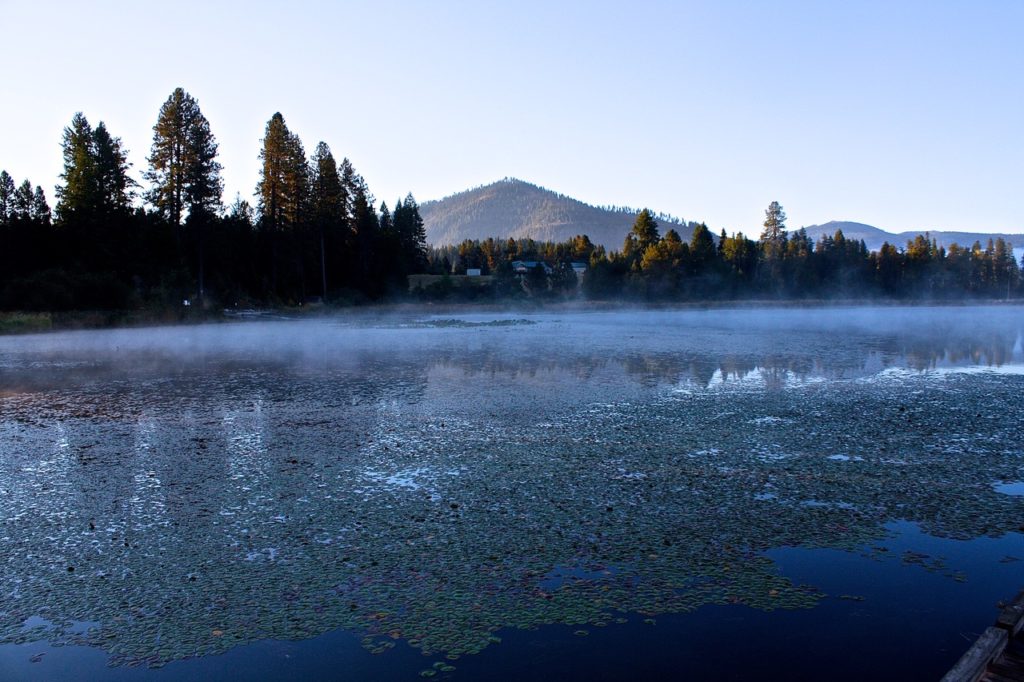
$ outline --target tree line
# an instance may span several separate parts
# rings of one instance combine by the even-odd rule
[[[815,241],[803,230],[787,231],[785,213],[779,202],[772,202],[766,211],[761,233],[757,241],[739,233],[714,235],[703,222],[695,225],[688,242],[672,227],[662,235],[656,217],[647,209],[640,211],[620,251],[607,252],[582,235],[562,243],[527,240],[467,240],[456,246],[430,249],[429,261],[432,272],[462,274],[471,267],[493,277],[493,287],[499,295],[558,297],[582,294],[592,299],[693,300],[751,298],[840,298],[881,297],[905,299],[1008,298],[1022,295],[1022,266],[1015,261],[1011,245],[1001,238],[964,247],[952,243],[947,250],[927,235],[918,235],[903,248],[886,243],[876,252],[869,251],[862,240],[846,239],[841,230]],[[541,273],[526,273],[533,278],[532,286],[521,286],[525,278],[514,274],[511,263],[518,260],[548,263],[547,286],[541,287]],[[436,286],[421,293],[426,297],[460,294],[454,287]],[[574,282],[571,263],[585,263],[587,267],[577,290],[566,281]]]
[[[142,184],[133,178],[124,143],[101,122],[93,126],[82,113],[75,114],[62,136],[63,167],[52,212],[43,189],[0,170],[0,310],[46,310],[158,308],[179,309],[185,301],[210,306],[295,305],[311,301],[356,302],[408,296],[409,274],[461,275],[473,267],[492,277],[486,286],[457,289],[448,278],[415,292],[422,297],[587,297],[595,299],[676,300],[795,297],[1008,298],[1022,294],[1022,273],[1009,244],[1000,238],[982,245],[940,247],[928,236],[918,236],[903,248],[886,243],[875,253],[839,232],[814,242],[803,229],[788,232],[782,207],[775,201],[768,207],[758,240],[739,233],[714,235],[704,223],[693,223],[688,242],[672,227],[662,234],[657,217],[647,209],[639,211],[620,251],[607,252],[583,234],[563,243],[492,239],[428,249],[423,221],[412,193],[390,206],[377,202],[348,157],[338,161],[322,140],[308,157],[302,142],[277,112],[268,120],[258,153],[261,164],[253,205],[239,197],[225,207],[217,141],[195,98],[178,87],[159,109]],[[528,272],[513,268],[515,261],[536,262]]]
[[[133,178],[124,145],[101,121],[95,127],[79,112],[62,133],[63,168],[52,213],[43,189],[26,180],[19,186],[6,171],[0,171],[0,309],[49,310],[179,307],[186,301],[208,305],[301,304],[310,300],[347,301],[375,300],[406,287],[406,275],[426,269],[426,236],[416,200],[409,194],[389,208],[385,202],[378,207],[366,183],[346,157],[338,162],[326,142],[319,142],[308,158],[299,136],[289,130],[283,116],[276,112],[268,121],[260,148],[261,171],[255,189],[255,206],[239,197],[225,207],[217,141],[194,97],[178,87],[158,112],[143,186]]]

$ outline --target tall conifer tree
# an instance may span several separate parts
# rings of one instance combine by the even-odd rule
[[[49,225],[51,221],[51,212],[43,190],[41,186],[36,186],[33,194],[32,207],[32,218],[41,225]]]
[[[319,235],[322,297],[326,300],[327,292],[327,237],[329,233],[339,237],[346,223],[347,193],[342,183],[336,162],[328,145],[321,141],[316,148],[310,162],[310,213]]]
[[[62,143],[64,170],[60,177],[64,183],[56,188],[57,204],[56,209],[58,218],[62,221],[66,221],[77,215],[81,216],[90,213],[97,203],[96,160],[93,151],[93,129],[84,115],[79,111],[73,117],[70,125],[64,129]]]
[[[785,225],[786,215],[781,205],[776,201],[772,201],[765,212],[765,218],[761,237],[761,241],[767,245],[772,245],[768,253],[773,253],[772,249],[781,249],[787,238],[786,227]]]
[[[10,219],[11,204],[15,190],[15,184],[13,179],[5,169],[0,172],[0,223],[3,223]]]
[[[260,181],[257,186],[260,212],[270,229],[279,230],[295,227],[302,218],[307,197],[309,172],[300,138],[289,131],[282,115],[276,112],[267,124],[260,154],[262,164]]]
[[[33,190],[30,181],[26,179],[15,191],[10,209],[11,220],[28,221],[32,218],[33,194]]]
[[[93,131],[93,152],[95,159],[97,200],[100,213],[107,214],[117,211],[123,211],[129,208],[137,184],[127,173],[131,164],[127,161],[127,150],[123,147],[120,138],[111,136],[102,120]]]
[[[62,142],[64,170],[60,177],[65,183],[57,187],[57,212],[59,220],[87,219],[108,215],[114,211],[128,211],[133,195],[133,188],[138,184],[127,174],[131,165],[127,160],[127,152],[119,138],[111,135],[102,121],[93,129],[84,115],[79,111],[73,118],[70,126],[65,128]]]
[[[175,89],[161,108],[154,129],[154,135],[149,160],[150,167],[145,176],[152,186],[146,197],[173,225],[180,226],[186,211],[192,213],[199,211],[213,213],[220,207],[223,184],[221,177],[222,165],[217,161],[218,146],[209,124],[194,98],[180,87]]]

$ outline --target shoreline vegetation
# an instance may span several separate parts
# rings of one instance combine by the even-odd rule
[[[640,210],[619,251],[609,251],[583,233],[563,242],[494,238],[429,247],[419,206],[411,193],[391,205],[378,203],[347,157],[337,162],[328,144],[319,142],[310,156],[279,112],[270,117],[260,144],[261,170],[255,186],[255,206],[239,197],[225,207],[217,142],[194,97],[177,87],[159,111],[142,184],[134,178],[125,145],[100,122],[95,127],[79,112],[62,134],[63,170],[52,215],[44,190],[26,180],[18,187],[7,171],[0,171],[0,310],[6,312],[0,331],[85,327],[219,318],[221,310],[292,310],[451,303],[526,306],[612,301],[626,305],[731,306],[740,301],[795,302],[854,300],[920,302],[1008,300],[1024,297],[1022,270],[1009,243],[1000,237],[983,244],[939,246],[927,233],[908,241],[905,248],[887,243],[871,252],[863,240],[847,239],[841,231],[814,241],[803,229],[788,231],[783,207],[774,200],[768,207],[756,241],[739,232],[714,234],[705,223],[688,223],[689,237],[659,225],[652,210]]]
[[[626,309],[676,311],[769,309],[831,309],[881,307],[938,307],[945,308],[997,306],[1001,307],[1024,306],[1024,298],[1000,299],[909,300],[863,298],[859,299],[748,299],[692,301],[565,300],[553,301],[513,300],[489,302],[449,302],[419,301],[385,302],[355,306],[313,305],[298,307],[176,311],[166,310],[102,310],[45,312],[23,311],[0,311],[0,336],[72,331],[142,328],[264,321],[336,320],[357,321],[402,316],[485,315],[598,312],[612,312]]]

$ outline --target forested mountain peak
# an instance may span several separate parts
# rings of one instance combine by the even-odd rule
[[[482,240],[490,237],[513,238],[531,238],[538,241],[566,241],[578,234],[587,234],[594,243],[610,249],[619,249],[639,210],[628,207],[597,207],[517,178],[505,178],[496,182],[457,193],[439,200],[426,202],[420,206],[426,229],[428,242],[438,246],[456,244],[468,239]],[[659,213],[658,222],[669,225],[681,225],[682,221],[672,216]]]

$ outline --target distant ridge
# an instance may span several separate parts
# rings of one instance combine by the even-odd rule
[[[823,236],[833,236],[837,230],[842,230],[845,238],[864,241],[869,250],[877,250],[886,242],[905,249],[907,242],[927,231],[910,231],[891,233],[870,225],[849,221],[831,221],[823,224],[804,227],[808,236],[817,241]],[[992,233],[975,233],[933,230],[926,233],[940,246],[948,247],[954,243],[964,247],[971,247],[977,240],[984,247],[989,239],[1002,238],[1013,245],[1018,253],[1024,245],[1024,234]]]
[[[466,239],[483,240],[491,237],[503,239],[531,238],[538,241],[566,241],[578,234],[587,234],[593,243],[602,245],[610,251],[620,249],[638,210],[626,207],[597,207],[516,178],[505,179],[421,204],[420,211],[424,220],[428,243],[437,246],[457,244]],[[841,229],[847,239],[863,240],[869,250],[878,250],[885,241],[901,248],[923,231],[888,232],[872,225],[851,221],[831,221],[803,228],[815,242]],[[1012,244],[1019,255],[1024,245],[1024,234],[992,233],[974,233],[936,230],[927,232],[941,246],[948,247],[952,242],[968,248],[977,240],[984,247],[989,239],[1002,238]],[[685,242],[689,240],[694,225],[670,215],[657,214],[662,234],[670,227],[676,229]],[[756,223],[742,230],[755,240],[760,233],[760,225]],[[718,226],[708,225],[714,235],[719,234]]]
[[[488,238],[531,238],[538,241],[566,241],[578,234],[587,234],[593,243],[605,246],[609,250],[619,250],[632,225],[638,210],[624,207],[596,207],[516,178],[507,178],[494,183],[461,192],[439,200],[425,202],[420,207],[429,243],[437,246],[457,244],[466,239],[482,240]],[[685,240],[690,237],[681,220],[662,214],[657,216],[659,224],[675,226]]]

